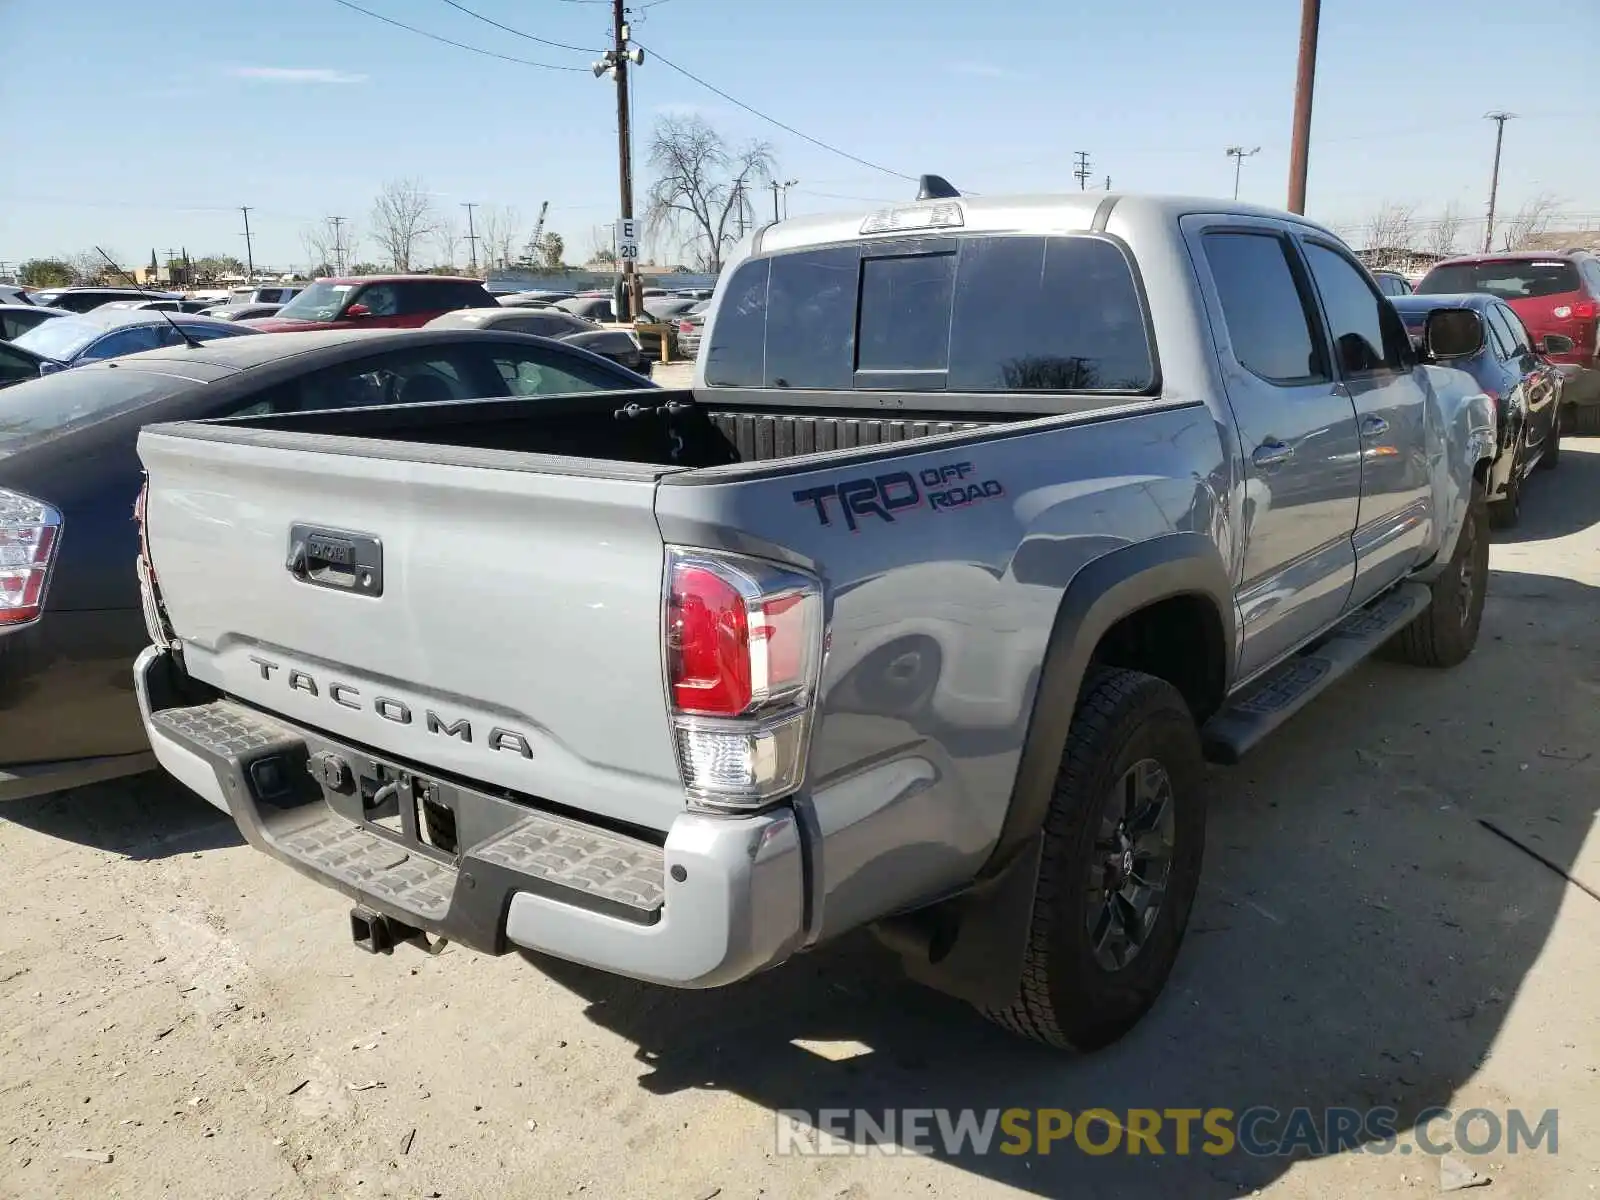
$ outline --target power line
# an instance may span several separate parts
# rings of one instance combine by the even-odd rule
[[[915,178],[852,154],[804,133],[749,105],[672,62],[656,51],[636,41],[633,44],[645,50],[665,66],[743,110],[819,148],[863,166],[909,182],[916,182]]]
[[[474,53],[512,63],[544,69],[563,71],[581,72],[585,68],[538,62],[501,54],[463,43],[420,29],[367,9],[348,0],[333,0],[337,4],[372,18],[432,40]]]
[[[473,18],[493,27],[522,38],[555,48],[576,51],[582,53],[600,53],[593,49],[547,39],[512,28],[470,9],[454,0],[441,0],[447,5]]]

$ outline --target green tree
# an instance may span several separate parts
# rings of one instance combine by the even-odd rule
[[[559,233],[551,231],[544,234],[539,248],[543,266],[548,269],[559,270],[563,267],[565,245],[563,237]]]
[[[196,277],[200,279],[213,280],[225,275],[244,275],[246,271],[246,264],[232,255],[224,254],[211,254],[194,259],[192,264]]]
[[[18,277],[22,285],[33,287],[57,287],[70,285],[74,281],[75,275],[73,268],[69,263],[60,259],[48,258],[37,258],[25,262],[19,267]]]
[[[349,272],[352,276],[378,275],[385,273],[385,268],[377,263],[367,262],[353,264]]]

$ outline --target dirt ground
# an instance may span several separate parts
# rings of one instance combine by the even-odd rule
[[[1238,769],[1218,770],[1202,895],[1176,975],[1152,1016],[1121,1044],[1090,1058],[1063,1057],[1006,1037],[958,1004],[910,986],[868,939],[826,950],[725,992],[686,994],[644,987],[559,963],[402,949],[386,959],[351,948],[344,900],[243,846],[221,814],[156,779],[5,806],[0,836],[0,1191],[6,1197],[620,1197],[683,1198],[1067,1196],[1286,1197],[1430,1195],[1440,1189],[1439,1162],[1423,1155],[1346,1153],[1311,1159],[1128,1155],[782,1157],[775,1153],[774,1113],[839,1106],[1111,1108],[1394,1105],[1407,1123],[1426,1107],[1559,1110],[1559,1153],[1496,1151],[1467,1163],[1490,1180],[1477,1197],[1592,1197],[1600,1184],[1600,901],[1490,828],[1494,826],[1600,894],[1600,842],[1593,830],[1600,757],[1600,442],[1568,441],[1560,469],[1532,481],[1521,530],[1496,536],[1490,601],[1478,653],[1452,673],[1365,666]]]

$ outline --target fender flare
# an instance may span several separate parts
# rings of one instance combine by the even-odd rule
[[[1236,646],[1233,588],[1213,541],[1201,533],[1179,533],[1135,543],[1093,560],[1072,578],[1061,598],[1042,666],[1006,816],[990,858],[970,889],[926,909],[881,921],[873,928],[879,939],[899,953],[909,977],[981,1007],[1003,1007],[1013,1000],[1026,948],[1043,849],[1043,826],[1053,794],[1055,778],[1092,654],[1107,631],[1121,619],[1152,604],[1181,595],[1206,596],[1215,606],[1222,624],[1225,679],[1233,678]]]
[[[1092,654],[1107,631],[1124,617],[1158,602],[1182,595],[1199,595],[1212,601],[1223,626],[1224,679],[1232,680],[1236,653],[1236,624],[1232,585],[1214,543],[1202,533],[1176,533],[1132,544],[1091,561],[1072,578],[1061,599],[1049,639],[1004,823],[983,874],[986,878],[1000,873],[1020,847],[1043,826],[1069,729]]]

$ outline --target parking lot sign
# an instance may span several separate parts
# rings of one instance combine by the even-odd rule
[[[619,262],[635,261],[638,255],[637,220],[632,218],[618,219],[615,224],[615,251]]]

